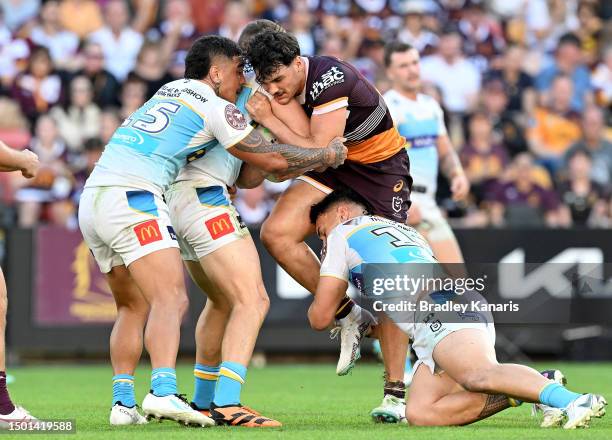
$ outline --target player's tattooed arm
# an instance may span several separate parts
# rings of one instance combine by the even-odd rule
[[[230,152],[235,148],[235,155],[243,160],[256,166],[270,173],[281,176],[286,176],[298,174],[321,167],[336,167],[342,164],[346,158],[347,151],[342,138],[333,138],[325,148],[306,148],[288,144],[272,144],[263,138],[259,132],[252,130],[244,139],[232,148]]]
[[[241,169],[238,178],[235,183],[237,187],[245,189],[254,188],[258,186],[262,183],[266,176],[266,172],[259,168],[251,164],[244,162],[241,167]]]

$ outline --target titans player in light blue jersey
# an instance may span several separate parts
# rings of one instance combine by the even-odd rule
[[[180,336],[180,324],[188,303],[177,241],[163,194],[188,162],[210,155],[214,161],[214,149],[223,148],[233,156],[259,167],[266,173],[292,173],[341,164],[346,156],[346,148],[336,138],[326,148],[301,148],[285,144],[270,144],[248,124],[244,116],[233,103],[244,81],[239,48],[231,39],[208,35],[195,42],[186,59],[185,79],[166,84],[116,130],[85,186],[79,205],[79,224],[84,237],[102,272],[106,275],[117,304],[118,315],[111,337],[111,361],[113,365],[113,405],[109,423],[117,425],[144,423],[144,419],[136,410],[133,375],[142,351],[143,341],[150,355],[152,364],[151,391],[144,399],[142,407],[146,416],[171,419],[182,423],[206,426],[215,424],[211,418],[193,409],[177,392],[175,365]],[[211,229],[221,233],[221,225],[210,225]]]
[[[394,315],[392,309],[386,312],[411,339],[418,358],[406,411],[406,420],[412,425],[463,425],[480,420],[523,401],[540,403],[556,409],[557,417],[550,426],[563,424],[565,429],[588,427],[591,417],[602,417],[605,413],[606,400],[601,395],[572,393],[561,384],[526,366],[497,363],[495,351],[495,331],[490,313],[471,313],[468,321],[459,312],[434,310],[421,311],[420,305],[415,312]],[[349,190],[335,190],[311,208],[310,217],[318,235],[325,244],[319,282],[308,315],[312,328],[322,331],[333,323],[335,307],[340,303],[350,282],[366,297],[368,280],[364,279],[363,265],[389,263],[406,265],[407,273],[414,274],[419,264],[426,264],[420,273],[437,273],[439,267],[429,246],[416,230],[403,224],[369,214],[371,208],[366,200]],[[413,303],[441,304],[457,301],[468,293],[457,295],[453,292],[421,290]],[[400,301],[387,301],[387,305],[401,305]],[[415,298],[406,293],[405,299]]]
[[[469,191],[469,184],[457,155],[449,139],[445,125],[443,111],[433,97],[420,93],[421,84],[419,52],[414,48],[404,43],[392,42],[385,48],[385,63],[387,75],[392,82],[392,87],[384,96],[398,131],[406,138],[413,182],[409,223],[415,226],[427,239],[432,248],[437,259],[444,263],[463,263],[463,257],[453,233],[437,205],[435,199],[439,169],[449,180],[454,200],[460,200],[466,197]]]

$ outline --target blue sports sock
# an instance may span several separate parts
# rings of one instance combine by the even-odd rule
[[[539,399],[542,404],[557,408],[566,408],[570,402],[581,396],[581,394],[570,391],[558,383],[550,383],[543,388],[539,395]]]
[[[202,364],[196,363],[194,367],[194,375],[195,379],[193,403],[200,409],[209,409],[215,395],[215,390],[219,374],[220,366],[211,367]]]
[[[220,366],[219,377],[215,390],[213,403],[218,406],[235,405],[240,404],[240,394],[242,385],[245,380],[247,369],[245,366],[234,362],[222,362]]]
[[[408,353],[407,357],[406,355],[405,368],[405,373],[407,373],[411,372],[412,368],[411,360],[410,357],[410,353]]]
[[[151,388],[154,395],[160,397],[177,394],[176,372],[174,368],[157,368],[152,371],[151,378]]]
[[[119,402],[124,406],[128,407],[132,407],[136,404],[134,390],[134,376],[126,374],[119,374],[112,377],[113,383],[113,406]]]

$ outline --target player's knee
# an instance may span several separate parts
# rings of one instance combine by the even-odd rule
[[[408,423],[412,426],[427,426],[432,425],[427,414],[426,408],[420,407],[415,406],[417,405],[407,405],[406,410],[406,419]]]
[[[288,243],[295,241],[297,244],[298,240],[293,240],[288,234],[285,222],[276,219],[270,216],[262,225],[260,231],[260,238],[267,250],[275,256],[282,252],[286,249]]]
[[[485,367],[483,368],[471,370],[463,374],[459,381],[459,382],[467,391],[481,393],[487,393],[493,391],[493,382],[494,368]]]

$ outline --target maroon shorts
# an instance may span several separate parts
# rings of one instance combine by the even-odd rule
[[[410,192],[412,184],[412,179],[409,172],[409,161],[407,151],[403,148],[394,155],[380,162],[365,164],[346,160],[344,164],[335,169],[329,168],[321,173],[309,172],[298,178],[314,186],[324,192],[329,193],[333,190],[340,187],[349,187],[367,200],[372,206],[374,211],[372,214],[381,216],[399,222],[406,223],[410,203]]]

